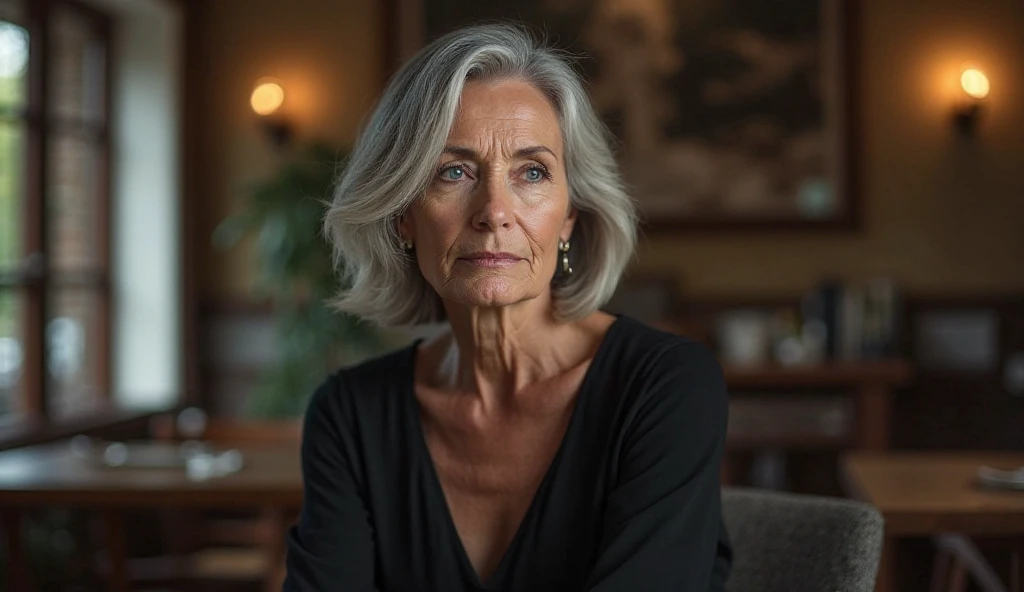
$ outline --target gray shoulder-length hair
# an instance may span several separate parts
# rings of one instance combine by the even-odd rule
[[[521,27],[509,24],[491,24],[461,29],[436,40],[407,62],[393,77],[354,148],[334,192],[332,204],[325,217],[325,231],[333,246],[335,264],[345,288],[333,302],[335,307],[387,327],[443,321],[446,317],[441,299],[400,244],[396,220],[424,192],[436,172],[436,166],[453,123],[465,83],[470,80],[522,79],[534,85],[550,99],[560,120],[570,201],[579,212],[571,241],[572,275],[557,275],[552,284],[555,317],[561,320],[577,320],[600,308],[612,295],[636,243],[636,207],[624,190],[610,144],[612,138],[591,105],[581,79],[561,52],[542,45]]]

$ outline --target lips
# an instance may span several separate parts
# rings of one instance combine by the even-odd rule
[[[512,260],[519,260],[523,258],[511,253],[503,252],[477,252],[459,257],[462,259],[468,259],[472,260],[487,259]]]
[[[503,252],[475,252],[460,257],[459,260],[469,264],[484,267],[507,267],[515,264],[524,259],[511,253]]]

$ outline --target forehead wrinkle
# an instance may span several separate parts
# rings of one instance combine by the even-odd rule
[[[452,127],[452,131],[467,127],[476,125],[510,131],[526,128],[537,128],[541,130],[548,130],[553,127],[560,130],[561,128],[557,121],[547,121],[551,119],[543,116],[536,117],[530,114],[525,114],[515,117],[497,117],[490,115],[483,115],[472,117],[457,117]]]
[[[499,118],[492,116],[482,116],[476,117],[460,117],[455,119],[452,126],[451,135],[457,135],[468,127],[485,127],[501,132],[512,132],[522,130],[537,130],[545,132],[553,128],[560,130],[556,122],[548,122],[546,117],[537,117],[525,116],[510,118]]]
[[[493,84],[467,86],[460,100],[458,111],[447,141],[448,147],[472,148],[482,152],[492,154],[498,151],[507,158],[531,157],[537,154],[523,154],[524,149],[544,146],[548,148],[556,162],[562,160],[558,153],[564,151],[564,142],[561,133],[561,123],[550,100],[530,84],[520,81],[504,81],[498,84]],[[462,151],[449,151],[460,156],[474,156]]]
[[[561,160],[557,152],[561,147],[560,137],[550,139],[555,141],[547,141],[530,130],[520,129],[508,129],[506,130],[494,130],[487,134],[475,134],[470,138],[467,133],[452,134],[449,139],[449,143],[443,148],[442,153],[465,158],[478,159],[493,153],[496,147],[501,155],[510,158],[535,158],[539,155],[544,154],[554,158],[556,162]]]

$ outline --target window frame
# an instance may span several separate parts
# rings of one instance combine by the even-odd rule
[[[0,419],[0,425],[43,424],[66,418],[64,413],[55,413],[49,404],[53,390],[47,377],[45,330],[50,310],[50,292],[54,289],[87,290],[97,298],[95,335],[85,345],[95,351],[95,385],[98,396],[83,413],[110,407],[112,366],[111,361],[111,154],[110,120],[111,116],[113,63],[112,20],[109,15],[77,0],[22,0],[24,22],[13,22],[29,31],[29,53],[26,109],[12,118],[25,124],[24,180],[20,223],[23,230],[20,266],[13,272],[0,272],[0,292],[20,295],[20,331],[24,355],[18,389],[20,397],[12,414]],[[99,124],[79,127],[88,132],[89,144],[95,149],[98,163],[96,194],[97,227],[96,264],[93,268],[70,272],[54,270],[49,264],[48,224],[46,214],[49,197],[48,160],[51,133],[76,128],[51,111],[52,36],[55,8],[69,9],[89,19],[103,47],[103,95]]]

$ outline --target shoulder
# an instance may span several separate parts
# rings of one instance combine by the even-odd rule
[[[622,317],[618,323],[613,363],[633,413],[644,414],[661,414],[689,423],[693,421],[706,421],[724,428],[728,410],[727,388],[721,367],[712,351],[705,346],[691,339],[654,328],[629,317]]]
[[[365,416],[370,409],[386,405],[401,393],[403,383],[411,374],[415,344],[405,347],[351,366],[340,368],[326,377],[314,391],[307,407],[306,418],[307,427],[312,421],[327,418],[333,423],[346,423],[358,420],[360,416]]]
[[[638,373],[649,375],[653,378],[660,378],[664,375],[675,375],[683,372],[689,377],[703,376],[709,379],[722,379],[722,370],[713,352],[705,346],[687,337],[657,329],[630,317],[622,316],[616,324],[615,344],[616,358],[620,364],[636,368]]]

